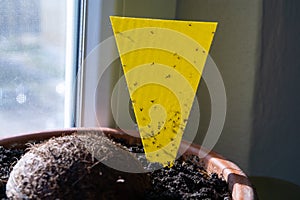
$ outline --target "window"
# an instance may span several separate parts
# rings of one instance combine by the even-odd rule
[[[0,0],[0,102],[0,137],[6,135],[42,130],[69,127],[73,124],[75,82],[77,41],[79,8],[79,1],[43,0]]]
[[[106,52],[110,56],[117,53],[114,42],[103,52],[99,46],[106,40],[112,36],[112,32],[109,20],[109,15],[134,16],[143,16],[169,18],[175,17],[175,0],[164,1],[163,5],[168,5],[168,9],[157,10],[157,3],[162,1],[148,1],[146,5],[136,4],[137,0],[132,1],[122,0],[101,0],[97,1],[77,0],[0,0],[0,129],[0,137],[36,131],[76,126],[90,127],[101,126],[115,127],[114,121],[111,112],[111,100],[112,86],[118,79],[122,70],[116,61],[106,69],[101,68],[102,58],[108,58]],[[106,74],[100,79],[104,69]],[[85,62],[90,60],[94,62]]]

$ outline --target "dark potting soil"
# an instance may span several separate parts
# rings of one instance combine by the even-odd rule
[[[222,180],[215,174],[210,175],[203,169],[192,162],[195,157],[190,157],[188,161],[179,160],[175,162],[174,166],[170,168],[167,167],[160,170],[157,170],[150,174],[153,189],[148,192],[146,199],[173,199],[204,199],[229,200],[231,196],[227,188],[226,182]]]
[[[9,177],[9,175],[14,165],[18,160],[24,154],[24,150],[18,149],[6,149],[1,146],[0,147],[0,199],[6,199],[6,195],[5,193],[6,187],[6,183]]]
[[[180,200],[184,199],[193,200],[203,199],[210,200],[231,200],[231,195],[228,189],[228,185],[225,181],[218,177],[217,173],[210,174],[202,167],[198,164],[200,160],[197,156],[190,155],[184,157],[186,158],[181,157],[175,161],[172,167],[159,167],[157,163],[148,163],[144,155],[145,154],[137,154],[138,160],[143,164],[144,168],[148,170],[160,168],[150,173],[152,188],[146,192],[146,200]],[[118,140],[118,142],[128,147],[130,152],[137,153],[144,153],[143,146],[131,146],[127,144],[124,140]]]
[[[142,154],[137,154],[137,158],[141,161],[145,169],[150,170],[159,168],[159,169],[149,173],[151,180],[152,188],[146,192],[145,199],[148,200],[170,200],[195,199],[230,200],[232,196],[228,190],[228,186],[226,182],[217,176],[217,174],[208,174],[200,165],[196,164],[200,160],[195,156],[190,156],[186,158],[181,158],[175,161],[174,165],[170,168],[168,167],[162,168],[158,163],[148,163],[144,155]],[[24,150],[6,149],[0,146],[0,200],[7,199],[5,192],[5,188],[10,172],[17,161],[24,153]],[[122,140],[118,140],[118,142],[126,146],[132,153],[144,153],[142,146],[132,146],[128,145]]]

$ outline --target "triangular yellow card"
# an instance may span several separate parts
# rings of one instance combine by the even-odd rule
[[[177,153],[193,102],[211,44],[218,23],[210,22],[198,22],[184,21],[118,17],[111,17],[111,21],[125,76],[139,130],[141,136],[147,159],[151,162],[158,162],[166,166],[173,163],[176,158]]]

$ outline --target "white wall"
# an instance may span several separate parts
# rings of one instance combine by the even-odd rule
[[[214,150],[222,154],[226,157],[234,161],[247,171],[249,165],[248,161],[252,127],[252,113],[255,73],[257,67],[260,61],[260,35],[262,11],[262,3],[258,0],[228,0],[224,1],[216,0],[179,0],[177,6],[177,18],[181,19],[209,21],[218,21],[218,26],[213,43],[210,54],[218,67],[220,71],[224,81],[227,97],[227,113],[224,128],[221,136]],[[203,80],[198,91],[201,113],[201,118],[200,127],[195,142],[200,143],[206,131],[207,122],[210,118],[210,102]]]
[[[300,100],[300,86],[299,82],[300,70],[299,51],[300,53],[299,39],[300,29],[298,24],[300,3],[295,0],[287,1],[281,0],[178,0],[177,9],[177,18],[182,19],[213,21],[219,21],[219,26],[210,53],[222,74],[226,88],[228,108],[225,125],[221,136],[214,150],[240,165],[250,176],[256,176],[271,177],[295,183],[300,185],[300,161],[299,140],[300,108],[299,104]],[[210,117],[210,103],[205,85],[202,81],[198,93],[198,97],[200,102],[201,116],[200,128],[195,142],[201,143],[204,134]]]
[[[254,116],[253,131],[251,139],[250,166],[250,170],[251,174],[262,176],[269,176],[293,182],[300,185],[300,153],[299,148],[300,134],[300,94],[299,96],[300,86],[299,80],[300,74],[300,61],[299,57],[300,47],[300,38],[299,40],[300,30],[299,22],[300,14],[300,2],[295,0],[286,1],[284,0],[264,0],[264,12],[262,36],[262,57],[261,64],[256,73],[254,111],[253,109]]]

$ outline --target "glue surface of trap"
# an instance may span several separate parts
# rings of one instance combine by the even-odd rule
[[[171,165],[175,159],[189,115],[199,83],[208,53],[218,24],[214,22],[199,22],[168,20],[134,18],[120,17],[111,17],[111,21],[127,84],[140,134],[147,158],[151,162],[158,162],[164,165]]]

